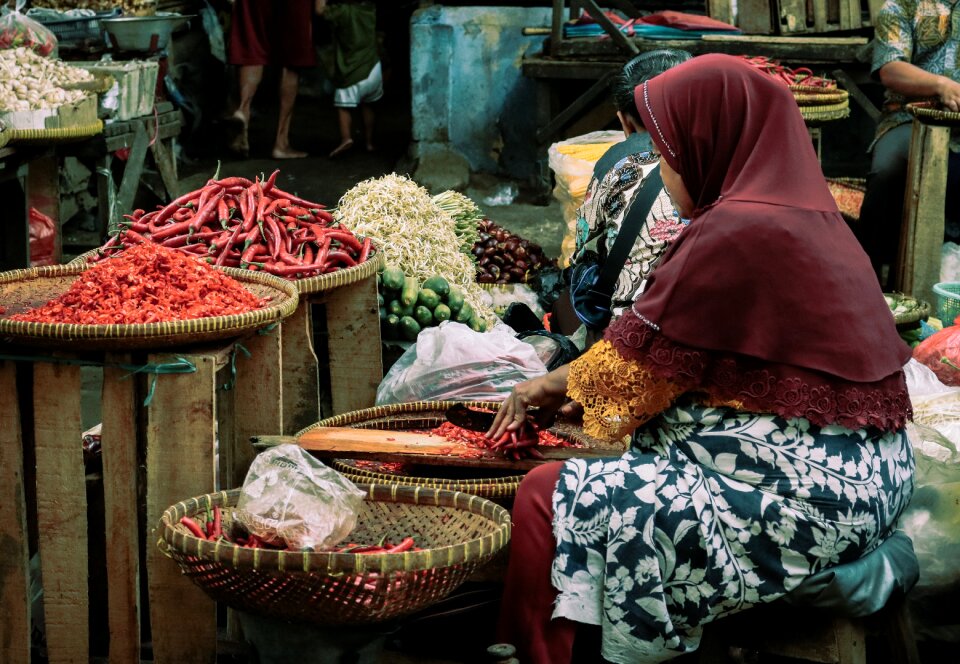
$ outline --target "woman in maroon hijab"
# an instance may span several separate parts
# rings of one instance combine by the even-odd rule
[[[888,537],[912,493],[913,456],[903,428],[911,413],[902,367],[911,353],[898,336],[868,260],[838,212],[825,183],[798,108],[786,87],[729,56],[709,55],[693,59],[636,88],[637,108],[659,151],[664,183],[680,212],[693,221],[667,253],[631,310],[610,325],[604,338],[573,364],[518,386],[501,410],[491,435],[521,426],[528,406],[540,406],[539,417],[553,416],[569,396],[583,408],[586,432],[613,441],[632,435],[630,450],[620,458],[544,465],[527,475],[516,498],[510,564],[501,618],[501,639],[519,646],[521,662],[570,662],[577,623],[602,627],[602,656],[615,663],[660,662],[696,649],[704,623],[782,596],[819,569],[859,558]]]

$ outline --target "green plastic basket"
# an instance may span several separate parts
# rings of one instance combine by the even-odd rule
[[[948,326],[953,325],[955,319],[960,313],[960,282],[943,282],[934,285],[933,289],[937,296],[937,316],[942,322],[944,326]]]

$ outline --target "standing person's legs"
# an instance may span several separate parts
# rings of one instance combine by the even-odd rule
[[[571,662],[577,623],[564,618],[553,619],[552,615],[557,592],[550,581],[555,545],[553,531],[552,497],[563,463],[549,463],[538,467],[526,475],[520,486],[512,511],[513,526],[510,545],[510,555],[498,630],[498,640],[515,645],[519,660],[525,664],[563,664]]]
[[[341,106],[337,107],[340,138],[340,144],[330,153],[329,157],[335,157],[347,151],[353,146],[352,133],[352,108]]]
[[[366,145],[366,150],[372,152],[375,148],[374,141],[373,141],[375,121],[375,112],[372,106],[368,103],[364,103],[361,106],[362,117],[363,116]]]
[[[900,231],[902,222],[911,131],[911,124],[905,124],[888,131],[879,139],[874,147],[871,168],[867,178],[867,187],[859,219],[854,228],[855,234],[870,258],[882,286],[886,286],[895,271],[898,258]],[[889,266],[888,278],[883,280],[883,269],[885,265]]]
[[[272,155],[276,159],[304,158],[308,155],[304,152],[291,149],[289,138],[290,125],[298,89],[299,76],[296,70],[284,67],[281,74],[280,86],[279,115],[276,137]]]

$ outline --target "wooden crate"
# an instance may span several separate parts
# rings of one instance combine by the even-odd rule
[[[301,295],[297,311],[281,323],[283,355],[283,434],[292,435],[326,417],[374,406],[377,388],[383,377],[383,368],[377,295],[376,276],[372,275],[366,279],[328,291],[311,295]],[[320,321],[321,329],[314,330],[314,321]],[[321,348],[315,348],[314,339],[321,340]]]
[[[7,127],[18,129],[62,129],[94,123],[98,120],[98,104],[96,94],[88,94],[79,100],[48,109],[0,113],[0,118]]]
[[[861,29],[864,25],[860,0],[739,0],[737,25],[746,34],[764,34],[787,35],[812,34]]]
[[[5,608],[0,618],[0,663],[25,664],[30,662],[30,620],[27,524],[36,521],[44,589],[44,607],[48,656],[50,664],[90,662],[87,509],[81,445],[80,362],[103,364],[102,403],[102,432],[109,650],[109,662],[139,662],[142,637],[148,626],[140,624],[141,604],[148,602],[154,661],[184,664],[213,662],[216,649],[216,605],[158,550],[155,527],[163,510],[182,499],[214,490],[218,472],[224,486],[239,485],[254,454],[247,439],[255,433],[281,430],[280,337],[278,331],[219,346],[183,349],[133,357],[126,353],[63,355],[41,360],[35,350],[23,352],[29,362],[0,361],[0,500],[0,542],[4,542],[0,565],[0,600]],[[191,373],[131,376],[130,370],[119,365],[167,362],[178,357],[187,360],[197,369]],[[148,597],[141,596],[141,575],[146,571]],[[24,466],[24,457],[35,457],[35,468]],[[34,481],[37,500],[26,502]],[[152,394],[150,406],[143,407],[144,395]],[[239,342],[251,355],[239,352]]]

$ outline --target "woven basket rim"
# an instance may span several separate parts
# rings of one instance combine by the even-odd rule
[[[815,94],[830,94],[839,91],[846,93],[847,91],[838,87],[834,80],[834,85],[830,87],[797,85],[788,85],[788,88],[793,92]]]
[[[842,90],[842,94],[817,94],[795,93],[794,98],[798,105],[821,106],[836,105],[844,102],[849,103],[849,94]]]
[[[803,119],[808,122],[823,122],[843,119],[849,116],[850,112],[848,103],[831,106],[799,107]]]
[[[905,107],[909,113],[920,120],[927,120],[947,123],[951,125],[960,125],[960,113],[946,110],[939,108],[939,102],[930,101],[908,102]]]
[[[955,299],[960,299],[960,282],[940,282],[933,285],[933,290],[936,294]],[[957,292],[952,291],[947,289],[952,286],[958,288]]]
[[[98,119],[95,122],[63,128],[39,129],[21,129],[13,128],[9,129],[11,134],[9,142],[41,142],[45,141],[54,142],[75,140],[99,135],[103,130],[103,121]]]
[[[932,312],[932,307],[930,303],[900,292],[885,292],[884,295],[893,296],[902,299],[911,299],[917,302],[918,307],[904,314],[898,315],[894,314],[895,324],[900,325],[914,323],[918,321],[927,319]],[[891,314],[895,313],[891,310]]]
[[[370,256],[362,263],[356,266],[343,269],[327,274],[292,281],[300,294],[305,295],[329,291],[361,281],[379,272],[384,266],[386,261],[384,252],[372,246]]]
[[[292,282],[271,275],[232,268],[219,268],[241,283],[255,283],[270,287],[283,295],[282,299],[267,306],[247,313],[167,322],[121,325],[83,325],[59,323],[40,323],[15,321],[0,317],[0,337],[12,337],[31,340],[45,339],[91,341],[105,342],[138,339],[145,341],[154,338],[222,332],[224,336],[258,328],[285,318],[294,312],[298,304],[298,291]],[[76,276],[90,268],[86,265],[69,264],[23,269],[0,273],[0,284],[48,278],[58,278]]]
[[[514,475],[486,478],[463,478],[459,479],[427,477],[404,475],[397,475],[354,467],[345,462],[350,459],[335,459],[331,464],[334,469],[357,483],[371,482],[378,483],[397,484],[405,486],[421,486],[440,489],[460,491],[486,497],[488,493],[493,492],[499,495],[514,495],[525,475]]]
[[[161,538],[157,545],[170,547],[185,555],[220,564],[228,564],[236,569],[336,575],[372,572],[387,573],[397,571],[409,572],[454,566],[470,561],[487,559],[504,548],[510,539],[512,521],[508,510],[490,500],[466,493],[433,488],[368,483],[356,485],[366,492],[366,500],[446,507],[468,511],[491,521],[496,527],[491,533],[461,543],[417,551],[389,554],[362,554],[306,551],[298,552],[262,549],[251,549],[222,541],[212,542],[198,538],[177,527],[181,518],[221,505],[234,506],[242,490],[236,489],[197,496],[177,503],[164,511],[159,522]]]

